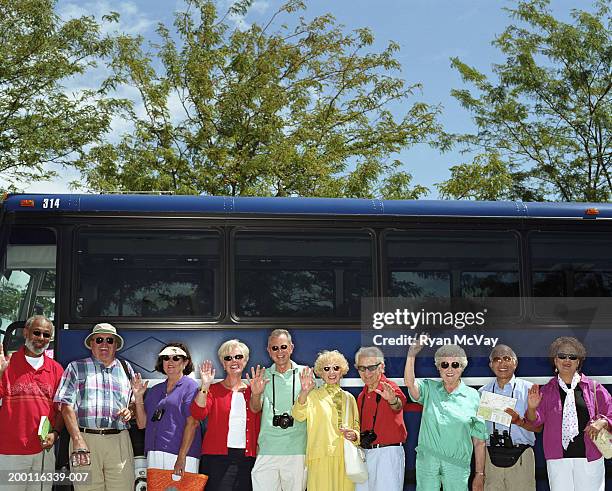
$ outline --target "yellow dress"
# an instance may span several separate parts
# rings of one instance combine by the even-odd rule
[[[344,436],[338,429],[344,419],[344,412],[348,396],[349,408],[348,426],[355,430],[358,436],[360,429],[358,411],[356,401],[350,393],[342,391],[338,385],[326,386],[311,390],[305,404],[295,403],[292,410],[292,414],[297,421],[307,421],[307,448],[306,452],[307,470],[307,489],[315,491],[354,491],[354,483],[347,478],[344,469]],[[342,395],[340,399],[338,392]],[[341,407],[340,412],[337,406]]]

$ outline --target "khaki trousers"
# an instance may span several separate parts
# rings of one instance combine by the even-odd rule
[[[105,435],[99,435],[87,433],[81,433],[90,451],[91,462],[90,466],[72,468],[72,471],[77,472],[89,471],[90,475],[87,484],[74,484],[75,491],[128,491],[134,488],[135,477],[133,452],[128,430],[123,430],[119,434]],[[69,447],[71,454],[73,450],[71,440]]]
[[[55,473],[55,460],[54,449],[48,451],[42,451],[38,453],[29,455],[0,455],[0,471],[2,475],[0,479],[0,491],[41,491],[51,491],[51,483],[47,482],[43,483],[42,488],[40,480],[43,474],[51,473]],[[32,479],[28,482],[21,481],[17,482],[9,482],[9,477],[15,478],[15,473],[22,475],[25,473],[33,473]]]
[[[536,487],[535,476],[535,461],[533,449],[530,447],[525,450],[515,465],[511,467],[505,468],[497,467],[492,464],[487,450],[486,454],[485,471],[485,491],[514,491],[516,490],[535,491]]]

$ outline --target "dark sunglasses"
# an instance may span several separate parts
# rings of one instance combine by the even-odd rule
[[[184,356],[180,355],[175,355],[171,357],[168,355],[162,355],[160,358],[164,361],[168,361],[171,359],[176,362],[187,359]]]
[[[288,345],[284,344],[283,345],[277,346],[271,346],[270,349],[275,352],[280,350],[284,350],[283,351],[288,349]]]
[[[360,365],[356,366],[356,367],[358,371],[363,373],[367,371],[372,372],[376,370],[381,364],[381,362],[378,363],[373,365],[370,365],[366,366]]]
[[[331,370],[335,371],[333,372],[337,372],[340,370],[340,366],[336,366],[338,365],[334,366],[327,366],[323,367],[323,370],[327,372],[328,372]]]
[[[32,330],[32,335],[38,337],[42,336],[43,337],[46,339],[47,339],[51,338],[51,334],[47,332],[43,332],[38,330],[34,330],[33,332]]]
[[[102,344],[105,340],[106,342],[106,343],[110,345],[114,344],[115,340],[115,338],[113,337],[109,337],[103,338],[105,337],[96,337],[95,339],[95,343],[98,344]]]
[[[505,355],[506,356],[498,357],[494,357],[492,360],[493,363],[499,363],[503,361],[506,362],[510,362],[512,361],[512,357]]]
[[[556,356],[557,358],[562,360],[567,359],[574,361],[575,361],[578,359],[578,355],[574,354],[558,353]]]
[[[453,369],[457,369],[461,366],[459,362],[453,362],[449,364],[449,362],[441,362],[440,364],[440,368],[445,369],[449,368],[450,365]]]
[[[223,360],[226,361],[232,361],[233,359],[238,360],[240,360],[244,358],[244,355],[242,354],[239,354],[235,355],[227,355],[223,357]]]

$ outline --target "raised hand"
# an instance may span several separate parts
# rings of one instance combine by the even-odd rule
[[[300,379],[301,389],[301,393],[308,394],[314,389],[315,383],[313,369],[309,367],[305,367],[299,375]]]
[[[3,346],[1,342],[0,343],[0,374],[1,374],[5,371],[9,364],[10,357],[4,355]]]
[[[214,380],[215,376],[215,370],[211,361],[207,360],[201,365],[200,370],[201,386],[204,390],[208,389]]]
[[[528,409],[537,409],[542,399],[542,395],[537,384],[535,384],[528,390]]]
[[[149,380],[143,382],[142,378],[140,373],[136,373],[131,381],[132,390],[134,394],[136,400],[142,401],[145,393],[148,386]]]
[[[376,393],[381,395],[382,398],[388,402],[394,401],[396,399],[397,395],[393,387],[388,383],[387,382],[381,381],[382,388],[383,390],[376,389],[375,391]]]
[[[410,346],[408,352],[408,356],[416,356],[423,348],[423,347],[427,346],[427,342],[429,341],[430,337],[428,333],[422,333],[416,336],[415,344]]]
[[[251,367],[251,375],[246,374],[246,378],[250,385],[252,394],[255,396],[262,394],[264,390],[267,383],[269,383],[269,379],[264,379],[265,372],[265,368],[258,365],[257,364],[256,368]]]

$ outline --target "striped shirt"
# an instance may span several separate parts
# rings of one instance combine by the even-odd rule
[[[71,362],[65,369],[53,402],[71,405],[75,410],[79,426],[90,428],[109,428],[122,430],[128,428],[129,424],[123,422],[118,415],[119,411],[127,406],[132,393],[130,382],[121,364],[116,358],[108,368],[97,359],[91,357]],[[130,375],[134,375],[132,367],[126,362]]]

